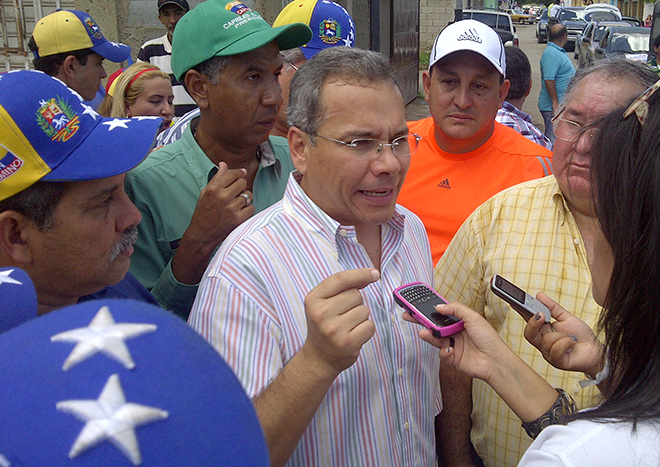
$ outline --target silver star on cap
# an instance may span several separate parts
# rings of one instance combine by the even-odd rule
[[[107,440],[120,450],[134,465],[139,465],[142,461],[141,454],[135,431],[136,427],[156,421],[163,420],[169,416],[168,412],[158,408],[132,403],[127,403],[118,375],[113,373],[109,378],[97,400],[71,400],[61,401],[56,404],[56,409],[73,416],[86,423],[69,451],[69,458],[74,458],[89,449]]]
[[[107,306],[102,306],[88,327],[79,328],[57,334],[51,337],[51,342],[78,342],[62,366],[63,370],[67,370],[73,366],[100,352],[109,357],[114,359],[123,364],[125,368],[131,369],[136,366],[124,341],[156,330],[157,326],[153,324],[123,323],[116,324]]]
[[[126,124],[127,123],[131,121],[130,119],[124,119],[114,118],[113,120],[109,121],[103,122],[103,125],[107,125],[109,127],[107,131],[111,131],[116,128],[123,128],[127,129],[128,128]]]
[[[21,285],[23,284],[19,281],[10,277],[10,274],[15,270],[13,269],[9,269],[11,270],[1,271],[0,274],[0,284],[4,283]]]

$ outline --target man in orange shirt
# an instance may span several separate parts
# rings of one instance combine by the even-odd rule
[[[409,172],[398,199],[399,203],[416,213],[424,222],[429,236],[434,263],[438,261],[461,224],[475,209],[493,195],[512,185],[551,174],[551,152],[526,138],[515,131],[495,121],[496,115],[508,93],[509,81],[505,79],[506,66],[505,51],[499,36],[489,26],[474,20],[463,20],[448,26],[437,37],[431,54],[429,69],[423,75],[425,97],[430,106],[431,118],[409,123],[410,131],[423,137],[418,150],[412,158]]]

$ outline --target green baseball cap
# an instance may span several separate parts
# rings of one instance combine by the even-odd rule
[[[284,50],[305,45],[312,37],[312,30],[304,23],[295,23],[273,28],[257,13],[238,0],[225,4],[223,0],[207,0],[199,4],[180,19],[173,34],[171,64],[175,77],[181,82],[187,71],[212,57],[236,55],[254,50],[275,40],[280,50]]]

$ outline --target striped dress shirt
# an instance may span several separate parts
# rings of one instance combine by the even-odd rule
[[[541,290],[566,309],[594,328],[600,311],[591,294],[591,279],[585,246],[578,227],[553,175],[514,186],[495,195],[479,207],[462,225],[435,268],[435,289],[448,299],[460,302],[485,316],[509,347],[554,387],[565,389],[574,399],[580,409],[597,405],[599,392],[593,385],[581,390],[578,382],[584,378],[582,373],[558,370],[546,362],[539,351],[524,339],[525,321],[505,302],[492,293],[488,284],[494,274],[499,274],[534,296]],[[487,467],[515,467],[532,441],[521,427],[521,422],[496,393],[483,381],[473,380],[472,443]]]
[[[401,320],[402,310],[394,303],[392,291],[404,283],[433,280],[430,248],[423,224],[414,214],[398,205],[394,217],[382,226],[381,279],[363,289],[362,294],[377,330],[375,335],[363,346],[356,362],[335,380],[287,464],[291,466],[393,466],[435,466],[434,416],[441,410],[438,350],[418,339],[419,326]],[[327,215],[307,197],[292,173],[283,200],[235,229],[218,250],[202,281],[188,322],[213,345],[234,370],[249,396],[254,397],[263,391],[304,344],[307,332],[304,305],[304,297],[324,279],[339,271],[373,266],[365,249],[357,240],[355,227],[341,225]]]

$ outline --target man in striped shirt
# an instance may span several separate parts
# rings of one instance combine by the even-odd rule
[[[306,63],[293,78],[289,110],[290,129],[287,138],[297,171],[290,176],[283,200],[236,228],[219,249],[203,277],[189,321],[226,359],[253,400],[265,433],[273,466],[436,466],[434,418],[441,408],[438,354],[417,338],[418,327],[401,319],[402,310],[393,301],[392,290],[405,283],[432,280],[430,248],[423,224],[413,213],[395,203],[418,140],[407,129],[403,99],[388,58],[372,51],[339,47],[324,50]]]
[[[174,96],[175,116],[180,117],[186,113],[196,108],[195,102],[187,92],[182,84],[176,79],[171,66],[172,42],[173,34],[177,23],[184,14],[190,10],[187,0],[158,0],[157,4],[158,8],[158,18],[168,32],[164,36],[145,42],[142,46],[138,54],[138,61],[147,62],[151,63],[170,75]]]

